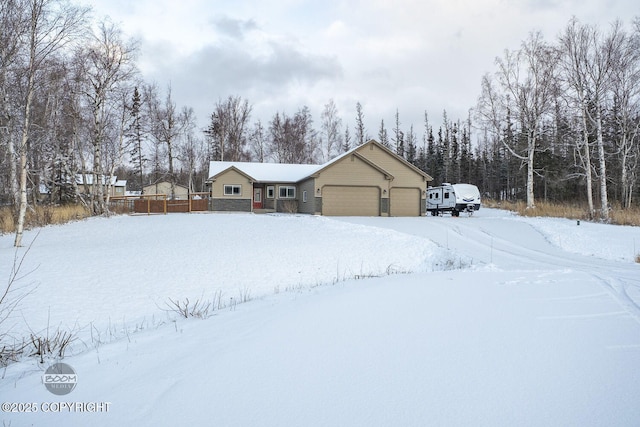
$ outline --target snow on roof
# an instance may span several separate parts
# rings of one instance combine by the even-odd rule
[[[76,174],[76,184],[83,184],[85,183],[89,185],[93,185],[93,178],[94,178],[93,174]],[[107,185],[107,180],[111,185],[115,185],[118,177],[113,176],[105,177],[104,175],[100,175],[99,178],[103,185]]]
[[[318,165],[299,164],[262,163],[242,162],[211,161],[209,168],[209,179],[232,167],[234,167],[259,182],[297,182],[311,175],[322,167]]]

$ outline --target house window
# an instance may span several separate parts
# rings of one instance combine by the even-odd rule
[[[237,196],[241,195],[241,185],[224,185],[224,195],[227,196]]]
[[[307,201],[307,191],[303,191],[303,203],[306,203]]]
[[[266,197],[270,199],[273,199],[275,196],[275,187],[273,186],[267,186],[266,193]]]
[[[295,192],[296,188],[293,186],[280,186],[279,189],[279,198],[282,199],[292,199],[296,197]]]

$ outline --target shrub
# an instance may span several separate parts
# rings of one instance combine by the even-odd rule
[[[175,312],[184,318],[194,317],[203,319],[208,317],[210,309],[212,311],[213,304],[209,301],[203,301],[199,298],[192,303],[187,297],[182,301],[169,298],[169,301],[165,303],[169,311]]]
[[[49,336],[48,330],[46,336],[31,335],[31,343],[33,347],[33,352],[29,355],[32,356],[39,355],[40,363],[44,363],[44,357],[50,355],[59,358],[64,358],[64,354],[70,343],[74,341],[75,337],[73,333],[58,329],[53,336]]]

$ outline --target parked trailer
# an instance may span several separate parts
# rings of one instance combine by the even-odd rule
[[[427,190],[427,203],[426,210],[434,216],[444,212],[450,212],[452,216],[459,216],[460,212],[466,212],[470,214],[480,209],[481,201],[479,190],[475,185],[469,184],[455,184],[445,183],[441,186],[437,187],[429,187]]]

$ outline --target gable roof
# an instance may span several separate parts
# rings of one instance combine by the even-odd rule
[[[233,169],[255,182],[276,183],[296,183],[302,180],[313,176],[350,155],[355,155],[370,165],[391,178],[394,176],[356,151],[369,144],[373,144],[405,164],[405,165],[424,177],[426,181],[433,181],[432,177],[419,169],[391,150],[376,141],[372,139],[367,142],[348,151],[321,165],[267,163],[239,162],[211,161],[209,167],[209,180],[213,181],[222,173]]]
[[[213,180],[222,173],[230,169],[234,169],[256,182],[297,182],[313,174],[319,167],[318,165],[298,164],[262,163],[242,162],[211,161],[209,167],[209,179]]]

